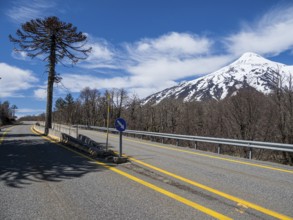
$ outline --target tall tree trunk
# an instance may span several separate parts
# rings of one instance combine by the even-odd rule
[[[45,131],[45,135],[48,135],[49,131],[49,128],[52,128],[52,112],[53,92],[53,87],[55,78],[55,74],[56,54],[56,39],[55,34],[52,34],[51,37],[51,44],[49,62],[49,71],[48,76],[47,95],[46,115]]]

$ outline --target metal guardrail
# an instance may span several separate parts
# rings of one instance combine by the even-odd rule
[[[248,154],[249,159],[252,159],[252,150],[253,148],[273,150],[280,151],[289,152],[293,152],[293,144],[274,143],[270,142],[252,141],[232,139],[220,138],[207,137],[199,136],[184,135],[165,133],[148,132],[144,131],[126,130],[122,133],[127,134],[138,135],[142,137],[145,136],[162,138],[171,139],[175,139],[178,146],[179,139],[180,140],[190,141],[194,142],[194,147],[196,150],[197,142],[202,142],[216,144],[218,145],[218,155],[221,151],[221,145],[230,145],[249,148],[249,156]],[[74,127],[103,131],[107,131],[107,128],[94,126],[75,125]],[[109,128],[109,131],[113,133],[119,133],[115,128]]]

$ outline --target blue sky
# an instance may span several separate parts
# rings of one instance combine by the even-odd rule
[[[35,18],[42,18],[50,16],[58,16],[62,21],[71,22],[81,31],[88,35],[88,45],[94,49],[88,58],[74,66],[63,67],[58,65],[57,70],[63,77],[62,83],[55,86],[54,95],[54,101],[70,92],[76,97],[81,90],[86,87],[95,88],[101,90],[116,88],[125,88],[130,94],[135,94],[141,98],[186,80],[194,79],[201,75],[210,73],[222,67],[238,58],[245,52],[255,52],[269,59],[289,65],[293,65],[293,2],[284,0],[150,0],[85,0],[81,1],[67,0],[12,0],[8,1],[0,0],[0,25],[1,29],[0,38],[1,51],[0,58],[0,101],[6,100],[18,106],[17,116],[32,114],[38,114],[45,111],[46,99],[46,63],[37,58],[32,60],[23,53],[13,53],[13,44],[9,42],[8,34],[14,35],[20,24]]]

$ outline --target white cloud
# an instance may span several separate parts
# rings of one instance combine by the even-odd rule
[[[88,35],[90,44],[93,48],[93,54],[80,66],[82,67],[99,69],[104,68],[103,72],[113,75],[111,71],[115,70],[115,72],[121,70],[122,73],[120,77],[104,78],[91,75],[67,74],[62,74],[64,86],[72,92],[79,92],[87,86],[91,88],[101,89],[110,88],[125,88],[130,92],[134,92],[141,98],[168,87],[176,85],[178,81],[188,77],[209,73],[221,67],[232,59],[230,56],[211,56],[213,43],[210,39],[192,34],[172,32],[153,39],[145,39],[132,43],[125,43],[119,49],[104,40],[94,38]]]
[[[166,34],[154,39],[146,38],[132,44],[124,44],[127,51],[128,56],[132,59],[138,61],[143,61],[147,59],[151,59],[155,60],[158,57],[163,58],[161,57],[168,58],[184,58],[191,57],[199,55],[207,54],[207,53],[211,52],[212,41],[209,39],[204,37],[200,37],[196,35],[187,33],[182,33],[173,32]]]
[[[125,88],[129,87],[129,82],[128,78],[124,77],[106,78],[100,78],[96,76],[89,75],[71,74],[65,74],[64,73],[62,82],[65,88],[72,92],[79,92],[86,87],[101,89],[112,88]],[[62,89],[61,86],[59,89],[63,90]]]
[[[21,109],[16,109],[16,112],[19,113],[31,113],[40,112],[40,113],[45,111],[45,109],[35,109],[23,108],[19,108]]]
[[[13,2],[13,7],[7,11],[6,15],[13,21],[17,23],[23,23],[28,21],[32,19],[41,18],[48,15],[50,9],[53,9],[56,5],[54,1],[38,0],[33,0],[29,1],[23,0],[18,0]]]
[[[20,60],[27,60],[28,57],[26,52],[22,51],[15,51],[13,50],[11,54],[13,58]]]
[[[206,38],[201,38],[190,34],[184,33],[180,34],[174,32],[167,35],[165,35],[154,41],[151,44],[153,48],[163,52],[168,51],[166,52],[171,52],[175,51],[179,53],[195,55],[193,54],[201,54],[209,52],[210,46],[211,46],[211,42]]]
[[[87,33],[84,34],[87,36],[88,43],[84,46],[87,48],[91,47],[93,49],[92,50],[88,57],[85,61],[81,61],[78,65],[81,67],[89,69],[98,68],[105,68],[116,69],[117,67],[117,51],[115,51],[114,46],[112,46],[109,42],[105,40],[100,38],[96,38]]]
[[[146,80],[145,78],[135,77],[137,76],[131,77],[124,77],[104,78],[100,78],[96,76],[89,75],[69,74],[64,74],[62,82],[67,91],[74,92],[78,93],[79,92],[86,87],[98,89],[103,89],[122,88],[126,89],[130,93],[138,94],[137,95],[142,98],[155,92],[157,92],[168,87],[176,85],[177,83],[171,80],[162,81],[154,84],[152,80]],[[60,94],[60,90],[65,88],[58,87]]]
[[[39,89],[34,90],[34,97],[40,100],[46,100],[47,94],[47,90],[43,88],[39,88]]]
[[[100,89],[123,88],[127,89],[128,92],[137,94],[141,99],[153,93],[175,85],[177,84],[177,80],[186,78],[187,77],[214,71],[221,67],[232,58],[228,56],[215,56],[213,57],[201,58],[182,61],[179,60],[170,62],[172,61],[166,59],[141,63],[136,66],[130,66],[127,71],[131,74],[124,77],[102,78],[97,76],[80,74],[62,74],[63,79],[62,82],[65,88],[72,92],[79,92],[86,87]]]
[[[277,8],[267,13],[258,21],[252,25],[247,24],[243,27],[241,31],[226,38],[226,42],[228,50],[231,53],[238,56],[247,51],[252,51],[264,55],[277,55],[287,50],[293,50],[293,6],[285,8]]]
[[[19,108],[21,109],[16,109],[16,115],[18,118],[29,115],[38,115],[45,112],[45,109],[35,109],[23,108]]]
[[[200,74],[209,73],[218,69],[231,60],[231,56],[210,56],[208,57],[202,57],[186,59],[182,60],[178,59],[174,60],[164,58],[150,61],[142,62],[135,66],[129,66],[128,71],[133,74],[133,78],[137,79],[136,82],[144,82],[144,84],[151,85],[146,82],[152,83],[155,85],[159,85],[162,81],[167,80],[181,80],[187,77],[199,75]]]
[[[112,51],[111,51],[110,47],[107,42],[103,41],[98,41],[96,42],[87,44],[87,47],[92,47],[92,51],[89,55],[89,56],[86,60],[82,66],[86,68],[115,68],[115,64],[114,66],[113,63],[115,53]]]
[[[64,80],[63,82],[62,80],[62,84],[56,83],[54,84],[53,95],[53,101],[61,96],[68,93],[69,92],[75,93],[76,92],[80,92],[84,87],[85,89],[86,85],[81,83],[81,84],[69,80],[68,87],[65,87],[64,85]],[[47,82],[48,81],[44,82],[43,86],[38,86],[37,88],[33,90],[34,98],[40,101],[47,101]],[[83,80],[84,76],[85,75],[79,75],[79,78],[75,78],[76,80],[81,81]],[[65,80],[66,83],[68,81],[66,80]],[[83,85],[84,86],[79,86],[79,85]],[[66,76],[66,74],[63,75]]]
[[[88,44],[89,47],[92,47],[92,51],[89,56],[87,60],[90,61],[97,60],[97,61],[101,60],[105,61],[112,60],[114,53],[107,47],[109,47],[107,43],[105,42],[96,42],[92,44]]]
[[[34,86],[34,84],[39,81],[38,80],[30,70],[24,70],[14,66],[11,66],[5,63],[0,63],[0,96],[3,97],[10,97],[15,96],[19,97],[22,96],[19,92],[26,90]]]
[[[202,74],[209,73],[218,69],[228,62],[233,58],[229,56],[215,56],[211,55],[213,51],[212,47],[213,43],[210,39],[187,33],[180,33],[172,32],[155,39],[146,39],[130,44],[126,44],[127,56],[129,60],[124,67],[124,68],[129,75],[127,76],[129,88],[129,90],[134,90],[142,98],[154,92],[178,84],[175,82],[182,80],[187,77],[195,77]]]
[[[159,38],[155,39],[144,39],[136,43],[137,51],[142,53],[149,52],[156,52],[165,54],[168,53],[179,55],[177,54],[191,54],[189,55],[201,54],[209,52],[211,47],[212,43],[209,39],[192,34],[172,32],[159,37]]]

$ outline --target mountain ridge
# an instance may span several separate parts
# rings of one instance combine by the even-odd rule
[[[277,87],[277,86],[285,88],[289,86],[289,81],[290,77],[293,78],[293,66],[287,66],[287,65],[269,60],[253,52],[246,52],[239,58],[230,64],[219,69],[219,70],[193,80],[187,81],[153,94],[143,99],[143,104],[151,103],[152,104],[157,104],[166,99],[179,99],[185,102],[194,101],[202,101],[214,99],[218,101],[235,94],[240,89],[249,87],[253,88],[262,93],[267,94],[271,93],[273,89]]]

